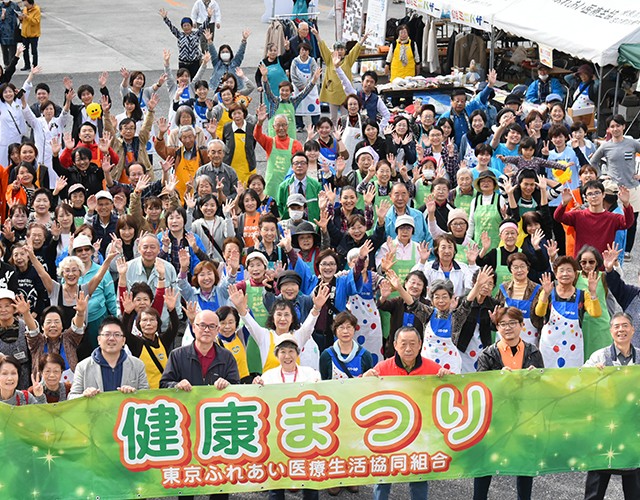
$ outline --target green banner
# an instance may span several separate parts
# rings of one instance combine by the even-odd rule
[[[56,404],[15,407],[0,404],[0,451],[5,460],[0,470],[0,496],[3,500],[46,499],[126,499],[287,488],[326,488],[332,486],[445,479],[491,475],[536,475],[560,472],[639,467],[640,458],[640,366],[604,369],[558,369],[474,374],[443,377],[390,377],[267,386],[233,386],[223,392],[211,387],[197,387],[190,393],[172,390],[145,391],[132,395],[113,393]]]

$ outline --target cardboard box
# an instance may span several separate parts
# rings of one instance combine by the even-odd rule
[[[634,119],[636,115],[640,112],[640,106],[636,106],[630,107],[620,104],[618,107],[618,112],[626,119],[624,120],[630,121]]]
[[[595,107],[591,106],[575,110],[570,107],[567,111],[568,115],[575,121],[580,121],[584,122],[587,126],[589,130],[594,129],[595,131]]]

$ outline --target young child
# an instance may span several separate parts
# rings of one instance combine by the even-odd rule
[[[574,162],[566,163],[562,163],[546,160],[542,158],[534,156],[537,142],[534,138],[526,137],[520,142],[518,150],[521,156],[505,156],[501,154],[496,154],[496,157],[506,164],[514,165],[512,181],[512,185],[516,185],[519,174],[522,170],[527,169],[533,170],[537,173],[542,172],[542,168],[565,170],[569,167],[573,166]]]

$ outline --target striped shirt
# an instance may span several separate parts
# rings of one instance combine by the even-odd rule
[[[208,18],[200,28],[195,29],[188,35],[174,26],[167,16],[164,21],[178,41],[179,55],[179,61],[187,63],[198,61],[200,61],[200,50],[199,41],[201,34],[209,27],[209,20]]]

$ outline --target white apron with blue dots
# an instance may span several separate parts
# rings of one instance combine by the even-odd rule
[[[462,365],[461,357],[458,349],[453,343],[451,339],[451,314],[445,319],[439,319],[435,316],[437,311],[434,311],[429,322],[426,325],[422,352],[422,356],[437,363],[442,367],[451,371],[456,374],[461,373]]]
[[[545,368],[582,367],[584,360],[584,347],[582,330],[579,319],[579,305],[583,291],[578,289],[574,302],[557,301],[555,289],[551,294],[549,307],[550,311],[549,321],[543,326],[539,348],[543,357]]]
[[[373,360],[373,366],[384,359],[383,352],[383,345],[382,341],[383,337],[379,311],[378,310],[373,292],[371,281],[371,271],[367,271],[368,277],[368,281],[362,285],[362,288],[359,294],[350,296],[347,303],[347,308],[357,319],[357,325],[354,340],[371,353]]]

